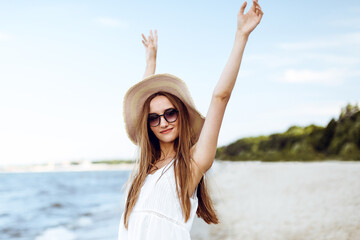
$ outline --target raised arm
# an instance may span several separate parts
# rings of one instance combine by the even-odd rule
[[[226,107],[231,95],[239,70],[245,46],[249,36],[252,31],[259,23],[262,17],[263,13],[257,0],[254,0],[252,6],[246,14],[243,13],[247,4],[245,1],[241,7],[237,17],[237,28],[235,36],[235,41],[231,53],[213,93],[211,101],[201,133],[198,141],[192,150],[193,152],[192,156],[197,166],[193,172],[195,175],[195,188],[203,175],[212,165],[216,152],[218,136]]]
[[[142,41],[142,42],[145,47],[146,51],[146,68],[143,77],[144,78],[151,75],[155,73],[156,65],[157,44],[157,30],[155,30],[154,37],[152,31],[153,30],[150,30],[150,34],[147,39],[142,33],[143,40]]]

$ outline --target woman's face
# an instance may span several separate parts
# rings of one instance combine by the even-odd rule
[[[160,124],[154,127],[150,126],[151,129],[155,135],[159,140],[161,142],[167,143],[172,142],[179,136],[179,119],[171,123],[167,122],[164,117],[165,116],[161,116],[160,119]],[[150,109],[149,114],[155,113],[156,114],[160,115],[164,114],[164,111],[171,108],[175,108],[173,104],[170,102],[168,98],[162,95],[160,95],[153,98],[150,102]]]

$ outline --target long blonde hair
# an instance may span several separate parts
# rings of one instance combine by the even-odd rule
[[[127,184],[131,184],[129,189],[125,207],[124,220],[125,229],[128,229],[128,223],[131,212],[138,198],[141,188],[146,177],[149,172],[161,155],[161,151],[159,141],[150,128],[147,120],[150,108],[150,103],[153,98],[160,95],[167,97],[169,100],[179,112],[179,116],[177,121],[179,121],[179,135],[174,144],[174,149],[176,153],[176,157],[177,161],[174,162],[176,189],[184,217],[186,223],[190,216],[191,206],[189,193],[190,183],[193,181],[190,169],[194,163],[190,153],[190,149],[195,143],[195,135],[192,130],[187,109],[183,102],[176,96],[166,92],[159,92],[150,96],[144,103],[142,115],[137,124],[137,138],[140,154],[136,162],[136,168],[132,173]],[[206,187],[205,181],[203,176],[200,181],[197,188],[198,206],[196,213],[201,218],[208,224],[212,223],[217,224],[219,221],[214,209],[213,204]]]

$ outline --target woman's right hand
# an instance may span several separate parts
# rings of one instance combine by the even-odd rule
[[[244,34],[245,36],[249,36],[249,35],[255,28],[260,22],[261,19],[263,15],[263,11],[261,9],[260,5],[258,4],[258,0],[253,0],[253,4],[247,13],[245,15],[244,13],[247,3],[246,1],[243,3],[238,14],[237,21],[237,29],[240,34]]]
[[[147,39],[143,33],[142,35],[143,39],[142,42],[145,47],[146,51],[146,62],[147,64],[152,63],[156,63],[157,45],[157,38],[158,40],[157,34],[157,30],[154,31],[154,37],[152,31],[153,30],[150,30],[150,34]]]

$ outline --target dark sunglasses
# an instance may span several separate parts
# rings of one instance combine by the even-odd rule
[[[173,108],[168,108],[170,109],[166,109],[163,114],[159,115],[155,113],[153,113],[148,115],[148,122],[151,127],[155,127],[159,125],[160,124],[160,120],[161,116],[164,116],[164,119],[169,123],[175,122],[177,120],[178,116],[178,110],[177,110]]]

